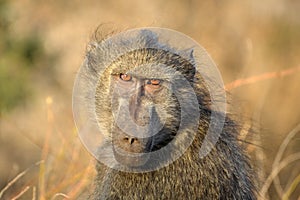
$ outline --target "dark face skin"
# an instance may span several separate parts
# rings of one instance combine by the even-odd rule
[[[130,74],[120,73],[121,74],[112,75],[113,97],[112,102],[112,110],[115,110],[115,122],[112,127],[112,135],[115,158],[122,164],[134,166],[143,164],[147,161],[146,157],[136,156],[136,153],[145,153],[157,150],[171,141],[174,135],[163,123],[168,107],[166,105],[169,90],[167,87],[167,81],[160,79],[138,77]]]
[[[145,125],[145,124],[141,122],[140,117],[141,119],[140,113],[143,106],[142,103],[142,98],[146,97],[153,101],[157,98],[162,89],[162,82],[164,81],[157,79],[144,79],[138,78],[128,74],[119,74],[114,77],[114,83],[116,86],[118,91],[119,97],[119,98],[123,98],[129,101],[129,106],[130,116],[126,117],[131,117],[134,121],[134,122],[138,124]],[[147,116],[142,116],[143,119]]]
[[[188,103],[189,98],[182,80],[188,82],[193,78],[194,68],[190,63],[174,54],[154,49],[147,49],[132,52],[122,56],[111,64],[102,74],[98,83],[96,94],[96,111],[98,118],[98,123],[102,125],[100,129],[105,137],[104,141],[99,150],[99,159],[106,160],[106,163],[116,163],[115,160],[126,168],[148,166],[152,163],[157,162],[157,165],[169,160],[169,150],[161,154],[159,150],[171,143],[176,137],[179,127],[181,119],[181,108],[177,96],[181,96]],[[159,154],[149,156],[149,152],[155,152]],[[161,157],[158,162],[157,156]],[[163,62],[157,58],[162,58]],[[187,126],[186,122],[183,126]]]

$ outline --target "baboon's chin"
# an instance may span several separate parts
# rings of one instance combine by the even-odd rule
[[[114,156],[117,162],[125,167],[130,167],[128,168],[135,167],[142,167],[146,164],[149,159],[149,154],[145,153],[135,153],[126,151],[116,145],[113,145],[113,150]]]

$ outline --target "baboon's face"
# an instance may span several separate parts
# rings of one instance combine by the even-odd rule
[[[166,94],[166,89],[163,85],[163,81],[159,79],[142,78],[129,74],[125,74],[122,73],[112,76],[112,90],[113,98],[112,109],[118,113],[115,113],[117,122],[125,122],[117,125],[121,126],[126,126],[124,127],[119,127],[125,129],[128,121],[134,122],[128,126],[135,125],[138,127],[150,126],[150,122],[156,122],[153,120],[159,120],[155,115],[155,107],[159,105],[155,105],[157,104],[163,105],[166,101],[161,97],[167,95],[162,95],[162,93]],[[132,135],[132,139],[136,136],[149,136],[146,132],[151,131],[147,128],[143,134],[145,135],[139,134],[139,130],[131,129],[136,127],[131,127],[125,131]],[[130,141],[134,144],[134,140]],[[129,133],[133,131],[136,133]]]
[[[157,150],[169,143],[176,134],[177,123],[179,115],[177,111],[179,108],[177,104],[176,99],[172,96],[171,85],[168,80],[139,73],[136,72],[139,70],[134,70],[124,73],[114,72],[110,75],[111,85],[110,84],[111,104],[111,108],[113,119],[111,126],[111,135],[116,158],[120,162],[124,164],[134,165],[139,163],[138,158],[131,156],[135,153],[145,153]]]
[[[189,38],[166,29],[149,28],[151,29],[133,30],[98,41],[93,41],[89,46],[85,61],[74,86],[75,90],[73,107],[75,111],[74,116],[81,133],[81,138],[88,149],[98,160],[107,166],[125,171],[136,172],[152,171],[168,165],[180,157],[192,143],[199,128],[200,108],[209,108],[211,104],[209,92],[213,90],[215,84],[213,80],[219,76],[210,76],[211,73],[215,73],[213,63],[205,51]],[[206,79],[209,84],[206,88]],[[215,94],[211,97],[219,96]],[[215,110],[220,110],[214,106]]]
[[[98,118],[103,121],[108,122],[102,118],[109,113],[110,117],[109,122],[105,125],[110,127],[107,137],[111,139],[114,152],[114,156],[120,163],[131,166],[140,165],[144,162],[140,156],[134,156],[155,151],[165,146],[173,139],[177,132],[180,121],[180,107],[177,98],[173,91],[176,80],[175,70],[171,67],[165,64],[161,64],[157,62],[146,63],[141,61],[140,57],[146,58],[143,54],[138,54],[114,63],[104,74],[99,82],[101,84],[109,82],[109,86],[107,87],[108,93],[103,93],[103,85],[99,85],[96,99],[98,107]],[[105,106],[107,110],[103,112]]]

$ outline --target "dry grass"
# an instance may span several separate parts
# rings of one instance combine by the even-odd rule
[[[27,0],[20,2],[11,2],[14,18],[11,28],[16,35],[21,35],[36,31],[41,35],[47,52],[54,52],[60,56],[54,67],[57,72],[58,85],[40,83],[39,79],[32,81],[37,100],[24,107],[17,108],[8,115],[0,117],[0,199],[85,199],[91,187],[92,180],[95,174],[93,158],[86,152],[77,135],[72,118],[71,103],[71,94],[75,75],[83,59],[85,46],[94,29],[100,24],[110,22],[119,29],[131,27],[158,26],[175,29],[192,37],[206,48],[218,65],[226,86],[232,97],[231,107],[239,107],[245,117],[252,116],[259,129],[259,134],[254,136],[246,135],[252,124],[245,123],[243,138],[258,145],[249,146],[249,151],[256,154],[255,158],[262,182],[260,186],[260,199],[299,199],[300,194],[299,175],[299,125],[300,121],[299,103],[300,65],[300,36],[299,15],[300,4],[296,1],[263,1],[252,0],[227,2],[211,1],[189,1],[169,0],[163,1],[155,0],[150,3],[146,1],[88,1],[84,3],[80,1],[42,2]],[[41,78],[48,75],[46,71]]]
[[[243,86],[243,85],[254,84],[260,81],[263,81],[276,78],[281,78],[285,76],[292,75],[300,71],[300,67],[295,67],[289,69],[283,70],[276,72],[270,72],[258,75],[243,79],[238,79],[230,83],[225,86],[225,89],[229,91],[235,88]]]
[[[60,150],[49,156],[50,137],[54,137],[55,119],[52,106],[54,101],[51,97],[47,97],[45,101],[47,115],[47,129],[46,134],[42,148],[41,160],[20,173],[11,180],[7,184],[0,192],[0,200],[12,186],[14,184],[25,176],[27,172],[39,166],[38,183],[34,183],[29,185],[24,185],[20,187],[18,191],[14,191],[10,196],[11,199],[18,199],[32,188],[32,198],[33,200],[37,198],[42,200],[49,199],[53,200],[58,198],[73,199],[78,199],[82,194],[87,195],[87,186],[91,186],[91,181],[94,174],[93,167],[94,163],[91,159],[87,165],[82,165],[82,157],[79,156],[81,148],[77,146],[75,146],[73,151],[64,151],[65,145],[70,147],[70,144],[65,144],[66,142],[70,142],[74,139],[70,140],[69,135],[64,135],[60,134],[60,138],[64,141],[61,144]],[[260,199],[267,199],[267,193],[273,181],[278,195],[281,199],[288,199],[298,186],[300,182],[300,175],[296,176],[292,182],[286,189],[282,188],[278,174],[287,166],[292,163],[300,160],[300,152],[288,156],[283,159],[283,155],[289,143],[300,131],[300,123],[286,136],[279,148],[272,165],[272,170],[264,182],[259,194],[260,194]],[[282,77],[290,75],[297,72],[300,68],[293,68],[284,71],[267,73],[244,79],[240,79],[231,83],[226,85],[226,90],[231,90],[235,88],[241,87],[245,84],[254,84],[262,80]],[[69,163],[63,176],[56,176],[56,172],[63,170],[60,165],[55,165],[55,160],[64,163]],[[72,154],[64,157],[66,158],[71,157],[71,160],[63,160],[61,155],[67,152]],[[243,136],[245,140],[247,135]],[[77,145],[81,145],[79,142]]]
[[[52,106],[53,102],[52,97],[47,97],[45,102],[47,109],[47,120],[48,124],[47,131],[42,148],[41,160],[20,173],[7,183],[5,187],[0,192],[0,199],[19,199],[32,188],[32,194],[30,199],[61,199],[61,197],[68,199],[77,199],[81,196],[86,196],[88,192],[87,186],[89,186],[94,175],[94,163],[91,157],[83,158],[83,156],[87,156],[82,147],[80,142],[77,141],[74,146],[73,140],[79,140],[76,137],[76,133],[72,134],[73,139],[67,134],[63,135],[63,141],[60,147],[58,145],[57,148],[60,149],[49,154],[49,146],[54,145],[50,143],[50,137],[57,137],[54,130],[56,122],[56,116],[54,115]],[[29,171],[37,171],[37,168],[39,168],[38,176],[37,180],[24,185],[19,185],[17,191],[13,191],[16,189],[11,187],[22,179],[27,179],[29,178],[24,176],[27,175]],[[65,151],[65,147],[72,147],[73,151]],[[24,198],[28,199],[29,195]],[[66,154],[70,152],[70,156]],[[8,192],[8,196],[4,194]]]
[[[298,124],[284,139],[279,148],[275,156],[274,161],[272,165],[272,169],[270,173],[266,179],[262,179],[263,182],[262,187],[259,191],[259,199],[264,200],[269,199],[269,195],[267,193],[273,181],[277,194],[280,198],[285,200],[290,199],[291,194],[295,191],[298,185],[300,185],[300,174],[294,179],[292,183],[289,184],[285,190],[282,188],[282,184],[280,182],[279,173],[287,166],[292,163],[300,160],[300,152],[288,156],[282,160],[283,155],[287,148],[290,142],[296,135],[300,133],[300,124]],[[247,84],[254,84],[260,81],[277,78],[281,78],[285,76],[292,75],[300,71],[300,67],[297,67],[277,72],[271,72],[258,75],[243,79],[239,79],[232,82],[226,85],[225,88],[228,91]],[[242,127],[245,132],[241,139],[246,139],[250,126]],[[260,150],[256,150],[256,153],[265,154]],[[265,157],[265,155],[260,155],[259,158]],[[256,142],[261,144],[261,141],[256,141]]]

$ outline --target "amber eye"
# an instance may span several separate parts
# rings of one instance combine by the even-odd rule
[[[153,89],[157,89],[161,87],[161,80],[156,79],[152,79],[147,81],[147,86],[148,84],[149,88]]]
[[[157,79],[153,79],[149,81],[149,84],[154,85],[159,85],[161,81]]]
[[[127,74],[120,74],[120,79],[124,81],[128,81],[132,80],[132,76],[131,76]]]

